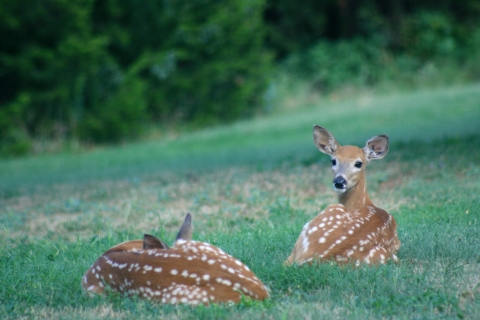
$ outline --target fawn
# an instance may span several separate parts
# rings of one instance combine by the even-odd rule
[[[353,263],[358,267],[361,263],[370,264],[379,263],[384,264],[389,258],[398,263],[396,253],[400,247],[400,242],[397,235],[395,218],[382,209],[375,206],[369,197],[366,189],[365,166],[370,160],[382,159],[388,153],[388,136],[380,135],[369,139],[363,149],[353,146],[340,146],[332,134],[323,127],[315,125],[313,132],[315,144],[320,151],[331,156],[332,168],[334,172],[333,186],[339,197],[339,204],[329,206],[304,226],[291,254],[284,263],[286,265],[310,263],[314,261],[334,261],[339,264],[346,263]]]
[[[83,289],[88,293],[103,294],[107,286],[113,291],[129,295],[138,295],[139,297],[172,304],[182,303],[192,305],[224,302],[229,303],[235,303],[240,301],[242,296],[249,298],[261,300],[267,298],[269,294],[265,286],[245,264],[216,247],[204,242],[192,241],[192,216],[188,213],[179,231],[174,245],[171,249],[162,241],[153,236],[145,234],[144,239],[125,242],[117,245],[105,252],[90,268],[82,278]]]

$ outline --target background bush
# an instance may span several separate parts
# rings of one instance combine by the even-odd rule
[[[305,1],[300,5],[284,0],[194,0],[190,1],[168,0],[105,0],[27,0],[23,1],[3,0],[0,6],[0,154],[22,154],[31,151],[35,139],[43,138],[53,140],[78,139],[93,143],[115,142],[140,136],[146,124],[162,125],[174,122],[188,122],[200,125],[229,121],[254,114],[262,109],[265,90],[274,77],[273,61],[292,74],[310,82],[316,91],[331,92],[346,86],[373,86],[387,82],[413,86],[430,81],[450,81],[458,73],[467,81],[480,79],[480,37],[480,7],[477,0],[456,1],[410,0],[345,0]]]
[[[71,2],[64,0],[29,0],[22,2],[7,0],[0,3],[0,40],[2,47],[0,54],[0,110],[1,120],[0,136],[4,152],[21,153],[29,149],[29,137],[39,136],[48,138],[77,137],[85,141],[102,142],[113,142],[138,135],[144,123],[182,120],[210,123],[251,115],[260,103],[267,84],[271,58],[263,46],[262,1],[217,1],[211,0],[173,1],[101,1],[87,0]]]
[[[396,53],[412,50],[417,50],[414,45],[421,45],[421,51],[439,50],[441,51],[455,43],[462,47],[471,36],[472,31],[478,27],[477,23],[480,13],[480,7],[477,0],[452,1],[446,0],[342,0],[327,0],[321,1],[309,0],[303,1],[301,7],[287,0],[267,0],[267,5],[264,16],[268,31],[266,41],[267,45],[273,49],[277,56],[284,57],[293,52],[305,50],[320,40],[334,41],[361,38],[367,41],[374,40],[381,42],[383,46]]]
[[[475,21],[480,17],[480,7],[477,1],[450,2],[446,1],[381,1],[373,0],[351,1],[305,1],[300,8],[285,0],[269,0],[265,18],[268,28],[266,43],[276,54],[289,73],[303,80],[310,81],[314,90],[327,93],[343,87],[364,87],[388,83],[395,86],[414,87],[431,83],[453,82],[458,78],[468,81],[477,81],[480,77],[475,61],[480,59],[480,44],[477,39],[480,29]]]

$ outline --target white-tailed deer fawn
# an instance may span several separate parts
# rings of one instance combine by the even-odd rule
[[[191,240],[192,232],[191,215],[187,214],[184,222],[180,229],[173,247],[169,248],[164,242],[150,235],[144,235],[144,239],[125,242],[115,246],[104,253],[90,268],[82,278],[82,285],[85,291],[100,294],[104,292],[107,286],[113,291],[171,304],[183,303],[193,305],[226,302],[239,302],[242,296],[263,300],[269,296],[267,289],[249,268],[240,261],[229,255],[220,249],[210,244]]]
[[[334,172],[333,187],[339,195],[339,204],[329,206],[304,226],[291,254],[285,262],[285,265],[309,263],[313,261],[334,261],[338,263],[353,263],[357,266],[361,264],[384,263],[389,259],[399,261],[395,254],[401,245],[397,235],[395,219],[384,210],[375,206],[367,195],[365,172],[365,166],[370,160],[381,159],[388,153],[388,137],[384,135],[376,136],[368,140],[363,149],[353,146],[340,146],[332,134],[325,129],[316,125],[313,130],[314,142],[320,151],[331,156],[332,168]]]

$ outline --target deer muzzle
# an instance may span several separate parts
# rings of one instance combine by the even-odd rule
[[[340,176],[336,176],[333,181],[334,190],[340,193],[344,193],[346,191],[347,187],[347,183],[346,179],[342,176],[338,175]]]

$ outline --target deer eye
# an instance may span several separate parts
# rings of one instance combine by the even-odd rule
[[[357,168],[361,168],[363,163],[359,161],[357,161],[354,166]]]
[[[334,159],[331,160],[332,166],[335,166],[336,164],[336,160]]]

